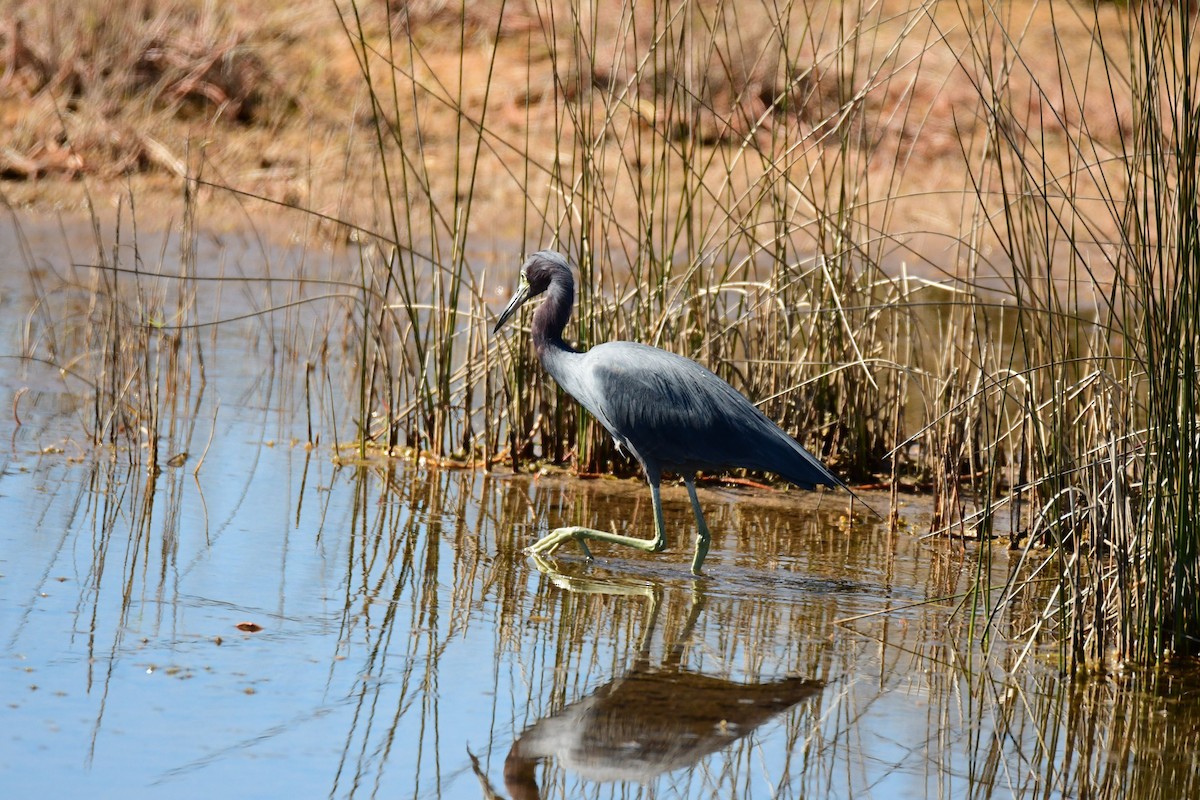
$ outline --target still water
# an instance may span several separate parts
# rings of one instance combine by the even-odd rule
[[[711,486],[700,493],[715,538],[703,580],[688,575],[692,515],[682,487],[663,488],[671,547],[657,556],[596,547],[596,564],[571,553],[540,563],[521,550],[553,526],[579,523],[648,535],[652,524],[649,494],[641,482],[440,469],[428,464],[378,461],[337,466],[327,446],[299,444],[303,405],[263,388],[263,354],[235,331],[212,338],[206,386],[193,410],[163,438],[164,458],[180,456],[155,477],[129,451],[88,446],[72,391],[55,373],[9,357],[0,363],[0,745],[0,788],[4,797],[829,798],[1195,796],[1200,724],[1196,681],[1186,674],[1128,674],[1070,682],[1059,675],[1053,645],[1026,646],[1020,618],[996,628],[1013,632],[1012,643],[977,633],[988,601],[964,596],[978,572],[1000,586],[1017,565],[1005,549],[923,538],[920,501],[910,502],[908,524],[895,531],[848,512],[844,497]],[[0,355],[18,354],[31,300],[25,261],[5,263]],[[49,263],[64,256],[53,229],[32,238]]]

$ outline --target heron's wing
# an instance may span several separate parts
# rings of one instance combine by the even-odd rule
[[[584,365],[565,386],[613,435],[645,463],[651,462],[664,469],[687,471],[741,467],[771,471],[801,486],[842,484],[815,458],[722,379],[692,360],[638,343],[615,342],[598,346],[580,356]]]

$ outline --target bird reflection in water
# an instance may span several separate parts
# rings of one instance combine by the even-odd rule
[[[704,605],[703,596],[694,596],[689,616],[680,637],[658,667],[650,662],[650,644],[658,620],[663,591],[660,585],[639,588],[651,601],[649,616],[632,669],[588,695],[527,728],[514,743],[505,762],[504,781],[514,800],[540,797],[534,769],[539,761],[553,757],[561,767],[593,782],[628,781],[648,783],[661,774],[695,765],[704,757],[727,747],[777,715],[822,691],[823,681],[794,677],[756,683],[743,683],[705,674],[682,666],[687,643]],[[633,593],[629,587],[615,588],[554,573],[555,583],[574,591]],[[550,571],[544,560],[538,566]]]

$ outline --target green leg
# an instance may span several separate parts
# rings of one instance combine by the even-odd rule
[[[648,540],[577,526],[564,527],[555,529],[528,548],[528,553],[540,555],[551,555],[564,545],[572,541],[577,542],[587,558],[591,560],[591,554],[587,544],[587,540],[616,544],[632,547],[645,552],[659,553],[666,548],[666,541],[659,487],[657,482],[650,484],[654,514],[655,538]]]
[[[684,479],[689,493],[693,511],[697,524],[696,548],[692,566],[692,574],[701,575],[701,568],[709,549],[711,536],[703,515],[695,489],[693,477],[689,477]]]

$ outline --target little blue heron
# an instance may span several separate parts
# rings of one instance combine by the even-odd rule
[[[621,341],[604,343],[582,353],[573,349],[561,338],[574,304],[574,282],[567,260],[556,251],[544,250],[530,255],[521,267],[518,289],[496,322],[494,334],[531,298],[547,295],[533,314],[532,341],[539,360],[558,385],[586,408],[608,430],[618,447],[632,453],[642,467],[651,490],[655,529],[655,538],[648,540],[576,526],[555,529],[532,546],[530,552],[550,555],[569,541],[575,541],[590,560],[587,539],[629,546],[648,552],[660,552],[667,546],[660,495],[661,474],[668,470],[681,476],[687,487],[698,529],[692,572],[699,575],[711,539],[695,491],[695,472],[744,468],[771,472],[804,489],[820,486],[845,486],[817,459],[724,380],[692,360],[645,344]]]

